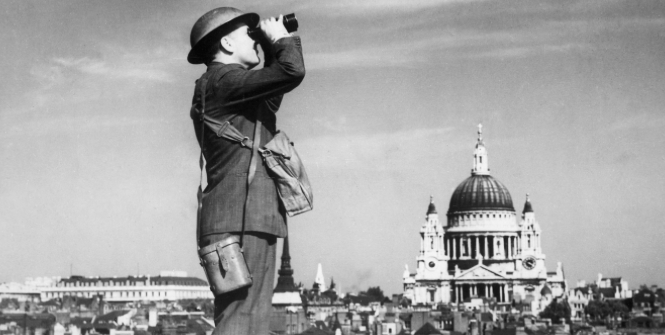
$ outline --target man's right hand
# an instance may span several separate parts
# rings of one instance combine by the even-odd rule
[[[266,19],[260,21],[259,26],[260,29],[267,39],[271,44],[282,38],[291,36],[287,31],[283,23],[283,15],[281,15],[277,18],[273,17]]]

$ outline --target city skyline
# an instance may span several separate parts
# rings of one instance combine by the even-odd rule
[[[73,263],[74,274],[107,276],[143,273],[175,269],[204,278],[196,256],[195,229],[198,148],[188,114],[194,82],[205,68],[186,63],[191,26],[200,15],[217,6],[230,5],[267,16],[295,12],[299,20],[307,74],[301,86],[285,97],[277,124],[296,144],[314,187],[314,211],[289,220],[291,254],[295,280],[310,288],[320,262],[327,281],[332,276],[345,293],[379,285],[387,293],[400,293],[404,263],[414,269],[420,231],[431,195],[441,213],[446,211],[454,188],[470,175],[477,124],[482,123],[491,174],[509,189],[517,213],[521,213],[527,192],[543,232],[542,242],[548,270],[561,260],[570,286],[578,280],[593,280],[600,271],[605,277],[621,276],[632,285],[663,284],[665,265],[657,261],[662,248],[665,184],[662,171],[665,118],[664,65],[665,4],[657,1],[597,1],[538,2],[463,0],[382,1],[262,2],[200,2],[8,1],[0,19],[4,79],[0,84],[0,224],[4,227],[1,281],[23,281],[25,277],[67,275]]]

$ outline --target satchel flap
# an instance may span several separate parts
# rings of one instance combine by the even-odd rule
[[[284,132],[279,131],[274,137],[274,138],[265,145],[264,149],[268,150],[274,154],[280,155],[289,160],[293,155],[292,150],[293,152],[293,147],[291,142]]]

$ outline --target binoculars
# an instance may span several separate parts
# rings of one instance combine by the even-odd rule
[[[287,32],[291,33],[297,31],[298,27],[298,22],[296,17],[294,13],[289,14],[283,15],[283,24],[287,31]],[[248,31],[249,36],[253,37],[253,38],[261,36],[260,33],[260,28],[258,27],[253,27],[255,28],[250,28]]]

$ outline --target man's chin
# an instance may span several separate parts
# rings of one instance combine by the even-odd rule
[[[249,64],[249,65],[248,69],[252,69],[256,67],[256,66],[260,64],[260,58],[257,57],[257,61],[253,63]]]

